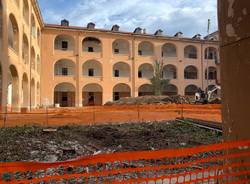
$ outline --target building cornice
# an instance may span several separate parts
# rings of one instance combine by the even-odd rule
[[[38,0],[31,0],[32,5],[34,9],[36,16],[41,27],[41,28],[44,27],[44,24],[42,16],[39,5],[37,1]]]
[[[90,33],[104,33],[114,35],[126,36],[130,36],[138,38],[145,38],[154,39],[165,40],[190,42],[197,43],[215,44],[219,44],[219,42],[217,41],[208,40],[200,39],[195,39],[183,37],[181,38],[171,36],[161,35],[162,36],[151,34],[138,34],[130,32],[118,31],[114,31],[102,29],[87,29],[86,27],[74,26],[63,26],[55,24],[44,24],[43,30],[52,30],[63,31],[61,30],[68,31],[74,31],[78,32],[80,31]]]

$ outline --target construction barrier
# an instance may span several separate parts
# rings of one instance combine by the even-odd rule
[[[109,123],[132,122],[153,121],[174,120],[177,118],[190,118],[202,120],[206,121],[221,122],[221,105],[186,105],[171,104],[169,105],[125,105],[89,107],[77,108],[57,108],[35,109],[31,111],[23,112],[4,112],[0,113],[1,116],[0,121],[0,127],[10,127],[26,125],[53,126],[72,125],[70,124],[83,125],[89,125]]]
[[[250,141],[239,141],[237,142],[229,142],[220,144],[203,146],[192,148],[187,148],[167,150],[153,151],[130,152],[107,154],[84,157],[76,160],[64,162],[50,163],[23,162],[11,163],[0,163],[0,184],[19,184],[38,183],[42,184],[49,183],[82,184],[87,183],[91,184],[96,183],[100,184],[109,183],[154,183],[161,184],[192,183],[231,183],[250,183]]]

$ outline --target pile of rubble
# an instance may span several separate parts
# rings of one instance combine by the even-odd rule
[[[221,141],[221,135],[216,132],[196,127],[186,123],[181,123],[173,121],[166,121],[162,122],[154,122],[136,123],[132,124],[128,123],[113,125],[85,126],[70,126],[58,127],[56,131],[44,132],[44,129],[40,127],[27,127],[5,128],[0,129],[0,162],[23,161],[40,161],[53,162],[74,159],[81,156],[98,154],[103,153],[108,153],[128,151],[154,150],[185,147],[193,147],[199,145],[217,143]]]
[[[135,97],[131,97],[121,98],[120,100],[112,102],[108,102],[104,105],[135,105],[154,104],[194,104],[195,102],[194,97],[186,96],[174,95],[176,96],[149,96]]]

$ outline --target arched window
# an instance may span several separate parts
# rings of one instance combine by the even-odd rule
[[[138,90],[138,96],[149,96],[155,94],[153,92],[153,88],[151,84],[144,84],[140,86]]]
[[[93,106],[98,105],[102,105],[102,95],[103,91],[102,86],[98,85],[100,84],[90,83],[92,84],[88,84],[84,86],[82,91],[83,105]]]
[[[217,58],[217,49],[213,47],[209,47],[205,49],[205,59],[212,59],[217,60],[218,56]]]
[[[128,55],[129,53],[129,42],[125,40],[121,39],[118,39],[114,41],[112,45],[113,49],[112,47],[113,51],[113,54],[117,54]]]
[[[131,95],[131,90],[130,86],[127,85],[127,84],[119,83],[121,84],[116,84],[118,85],[114,86],[113,91],[113,100],[116,101],[120,99],[121,98],[126,97],[130,97]]]
[[[145,64],[140,65],[138,72],[138,78],[143,78],[150,79],[152,78],[154,73],[154,69],[152,65],[147,63]]]
[[[184,73],[184,78],[187,79],[198,79],[198,75],[197,68],[193,66],[189,66],[185,68]]]
[[[169,96],[177,95],[178,93],[178,89],[175,85],[171,84],[170,84],[166,86],[163,91],[163,94]]]
[[[55,50],[70,51],[74,51],[75,42],[73,37],[72,37],[68,35],[58,35],[55,39],[54,44],[54,48]]]
[[[29,64],[29,44],[27,36],[24,34],[23,35],[22,51],[22,57],[25,64]]]
[[[163,45],[162,48],[162,57],[177,57],[176,45],[175,47],[175,45],[170,43],[167,43]]]
[[[75,87],[74,85],[70,83],[65,82],[57,85],[56,86],[54,89],[54,104],[58,104],[61,107],[74,107],[75,105]]]
[[[23,0],[23,17],[26,23],[29,24],[29,5],[27,0]]]
[[[197,59],[197,50],[195,46],[189,45],[190,46],[186,46],[184,49],[184,57],[186,58],[193,59]]]
[[[35,70],[36,64],[36,54],[33,46],[31,49],[31,67],[34,71]]]
[[[119,63],[115,63],[113,66],[113,77],[129,78],[130,76],[130,67],[127,63],[123,62],[117,62]]]
[[[150,42],[144,41],[140,43],[138,47],[138,55],[143,56],[153,56],[154,54],[154,47],[152,43]]]
[[[38,36],[36,34],[36,27],[34,15],[32,13],[31,20],[31,32],[33,37],[34,37]]]
[[[84,78],[85,77],[102,77],[103,74],[102,69],[102,65],[99,61],[93,60],[88,60],[90,61],[86,61],[83,65],[82,68]]]
[[[73,61],[65,59],[62,59],[60,60],[55,63],[54,70],[54,74],[57,76],[71,76],[75,75],[75,63]]]
[[[217,78],[217,71],[215,67],[209,67],[208,70],[208,79],[207,76],[207,70],[206,68],[205,75],[205,79],[214,80],[218,79]]]
[[[19,51],[19,30],[17,22],[13,14],[10,14],[9,18],[8,33],[8,41],[9,47],[11,47],[17,54]]]
[[[82,46],[83,52],[90,52],[101,53],[102,51],[101,41],[99,39],[92,37],[89,37],[85,38],[82,42]]]
[[[163,77],[166,79],[177,79],[177,71],[175,66],[173,65],[167,65],[163,67]]]
[[[185,89],[185,95],[187,96],[191,96],[196,95],[194,94],[198,91],[198,87],[195,85],[188,85]]]

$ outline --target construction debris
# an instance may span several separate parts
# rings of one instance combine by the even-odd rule
[[[131,97],[121,98],[120,100],[112,102],[108,102],[104,105],[135,105],[154,104],[194,104],[195,102],[195,101],[194,97],[186,96],[174,95],[176,96],[147,96],[135,97]]]
[[[89,155],[94,155],[102,153],[108,153],[128,151],[154,150],[184,147],[191,147],[199,145],[217,143],[221,141],[221,134],[215,131],[203,129],[189,124],[174,122],[176,121],[171,121],[167,122],[153,122],[129,124],[106,125],[98,126],[66,126],[57,128],[57,132],[44,133],[42,127],[21,127],[0,129],[0,162],[23,161],[40,161],[51,162],[68,160],[76,158],[80,156]]]

